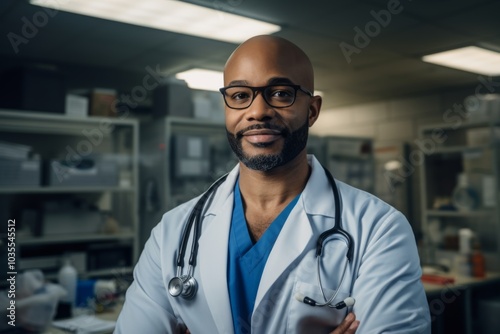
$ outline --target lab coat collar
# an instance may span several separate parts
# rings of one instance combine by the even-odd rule
[[[308,155],[308,162],[312,169],[311,174],[302,195],[303,208],[307,214],[314,215],[321,215],[333,218],[335,209],[332,190],[322,166],[316,158],[312,155]],[[237,164],[229,174],[225,182],[219,187],[217,196],[215,197],[213,202],[205,213],[205,216],[215,214],[228,197],[232,195],[235,183],[239,174],[239,164]],[[322,201],[318,200],[318,194],[331,194],[331,201]]]
[[[306,186],[303,191],[302,196],[303,204],[305,212],[310,215],[321,215],[333,218],[335,210],[334,199],[332,189],[328,181],[328,179],[322,166],[316,158],[312,155],[308,155],[308,162],[312,169],[312,171]],[[319,197],[330,196],[328,200]]]

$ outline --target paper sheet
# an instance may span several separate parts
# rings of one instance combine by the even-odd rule
[[[103,320],[96,317],[92,315],[81,315],[69,319],[53,321],[52,325],[55,327],[74,332],[78,334],[110,333],[114,330],[116,322],[114,321]]]

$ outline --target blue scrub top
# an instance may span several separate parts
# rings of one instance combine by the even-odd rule
[[[268,257],[279,234],[289,214],[297,202],[300,194],[295,197],[270,225],[259,240],[254,244],[250,236],[245,219],[239,184],[238,180],[235,185],[234,194],[234,201],[229,240],[228,263],[227,275],[228,289],[232,313],[234,329],[236,334],[250,333],[251,316],[253,311],[256,296],[261,277]]]

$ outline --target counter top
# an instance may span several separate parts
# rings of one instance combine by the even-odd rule
[[[443,289],[451,286],[454,287],[461,287],[465,288],[490,283],[497,281],[500,283],[500,272],[488,272],[484,278],[466,277],[457,275],[449,274],[442,274],[436,275],[440,277],[453,279],[455,281],[452,283],[439,284],[423,282],[424,288],[426,293],[430,293],[442,291]]]

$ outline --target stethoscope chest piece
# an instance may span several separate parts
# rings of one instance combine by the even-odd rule
[[[168,290],[170,295],[174,297],[181,296],[186,299],[190,299],[196,294],[197,288],[197,283],[194,277],[187,275],[182,275],[181,277],[177,276],[171,279],[168,284]]]

